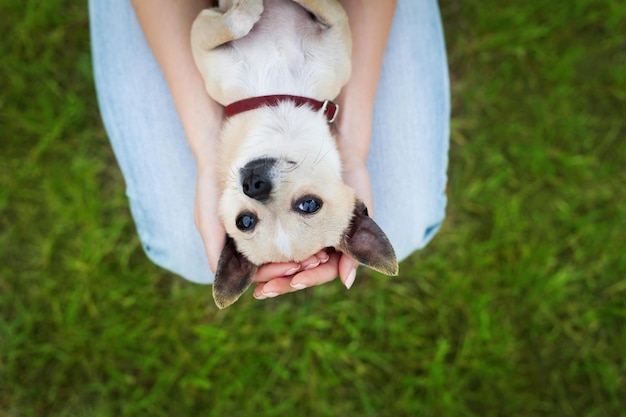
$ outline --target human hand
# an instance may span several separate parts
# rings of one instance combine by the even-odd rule
[[[219,190],[213,171],[208,167],[198,166],[195,203],[194,208],[194,216],[195,224],[202,238],[211,269],[215,274],[221,252],[224,246],[226,238],[225,230],[220,221],[218,215]]]

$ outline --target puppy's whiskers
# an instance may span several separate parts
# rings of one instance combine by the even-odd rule
[[[321,147],[320,145],[320,150],[316,158],[313,163],[313,166],[316,166],[324,160],[329,153],[333,151],[333,149],[332,147],[328,147],[324,153],[322,155],[323,148],[323,144]]]

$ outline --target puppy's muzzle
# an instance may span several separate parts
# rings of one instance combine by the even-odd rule
[[[260,158],[252,161],[246,164],[240,171],[241,184],[244,194],[251,198],[262,202],[269,199],[273,186],[272,179],[272,172],[276,163],[276,159],[270,158]]]

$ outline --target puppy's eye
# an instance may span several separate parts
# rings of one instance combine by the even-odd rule
[[[312,196],[306,196],[294,202],[294,209],[299,212],[303,214],[311,214],[317,212],[321,208],[323,203],[319,198]]]
[[[249,212],[244,212],[239,215],[236,220],[236,225],[239,230],[244,231],[251,231],[256,226],[257,220],[256,216]]]

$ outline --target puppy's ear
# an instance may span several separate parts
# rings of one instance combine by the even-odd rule
[[[353,217],[350,224],[341,241],[339,249],[361,263],[375,270],[388,275],[398,275],[398,264],[394,250],[387,237],[377,224],[369,217],[366,206],[358,199],[353,212]]]
[[[250,262],[244,255],[237,251],[236,245],[233,239],[227,236],[225,245],[219,259],[213,287],[213,297],[216,304],[220,309],[227,307],[235,302],[246,290],[250,284],[257,267]]]

